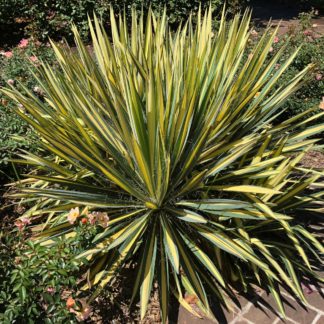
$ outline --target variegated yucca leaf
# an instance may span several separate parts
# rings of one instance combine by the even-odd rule
[[[297,210],[319,210],[313,202],[323,201],[323,192],[308,190],[323,175],[323,171],[299,167],[299,162],[308,150],[316,148],[317,137],[324,129],[324,125],[308,126],[324,114],[311,107],[312,117],[305,120],[305,112],[274,126],[272,122],[282,111],[282,103],[307,80],[309,66],[284,85],[279,83],[280,78],[294,59],[297,52],[284,64],[277,66],[284,47],[265,65],[276,31],[269,26],[251,52],[247,53],[249,37],[250,11],[229,21],[224,13],[217,30],[212,30],[211,9],[204,14],[197,13],[197,26],[193,27],[191,18],[174,33],[169,30],[166,14],[157,17],[151,10],[146,17],[133,13],[131,23],[111,12],[109,37],[99,21],[89,22],[93,45],[93,52],[83,44],[77,30],[73,28],[77,50],[52,44],[59,66],[56,70],[44,63],[39,69],[38,83],[45,93],[44,98],[39,98],[26,88],[24,95],[13,88],[1,90],[8,96],[25,107],[26,112],[17,107],[16,112],[35,128],[41,139],[43,147],[52,154],[47,158],[23,151],[17,161],[32,166],[35,171],[20,182],[20,191],[12,195],[34,205],[24,215],[32,219],[37,238],[46,242],[56,236],[74,236],[75,226],[69,223],[66,216],[72,207],[86,206],[91,210],[107,212],[110,219],[108,227],[99,231],[92,244],[79,258],[86,257],[90,263],[89,282],[83,289],[95,287],[94,298],[126,264],[133,263],[135,270],[133,300],[140,297],[141,317],[145,316],[153,284],[157,281],[163,321],[167,320],[169,297],[172,292],[184,307],[198,315],[185,298],[185,294],[194,295],[201,310],[211,317],[210,294],[226,307],[233,286],[247,289],[257,285],[273,293],[281,313],[285,311],[280,296],[280,286],[284,286],[298,299],[305,302],[299,279],[303,273],[315,276],[311,263],[313,257],[320,259],[323,248],[319,241],[296,221]]]

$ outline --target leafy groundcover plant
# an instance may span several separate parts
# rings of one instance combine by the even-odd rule
[[[70,262],[78,241],[73,238],[69,240],[64,239],[55,241],[55,247],[50,249],[33,243],[31,240],[26,242],[11,232],[0,232],[0,267],[1,271],[0,276],[0,320],[2,324],[17,323],[44,323],[48,324],[57,323],[73,323],[75,316],[66,308],[66,301],[67,297],[62,296],[65,290],[69,296],[72,292],[72,288],[76,287],[77,277],[73,274],[77,273],[78,265],[75,261]]]
[[[42,59],[52,63],[52,49],[31,39],[22,39],[16,48],[5,51],[0,51],[0,85],[3,86],[7,84],[15,84],[19,87],[18,81],[27,88],[32,89],[36,95],[41,95],[40,90],[35,83],[33,73],[37,73],[35,68]],[[15,177],[15,172],[8,160],[14,156],[20,149],[24,149],[35,152],[38,146],[37,137],[28,124],[13,112],[12,105],[0,92],[0,181],[1,183],[8,182],[8,179]]]
[[[4,93],[25,107],[25,112],[17,107],[16,112],[36,129],[46,150],[52,153],[50,159],[24,152],[18,162],[35,166],[35,172],[22,182],[20,192],[13,195],[36,204],[23,216],[30,218],[36,238],[50,245],[52,237],[73,237],[83,207],[87,206],[89,224],[101,225],[89,248],[78,257],[89,261],[88,282],[82,289],[95,289],[90,303],[123,267],[134,266],[133,299],[140,298],[141,316],[145,316],[153,284],[157,282],[163,321],[167,319],[169,298],[172,293],[184,307],[197,314],[185,297],[190,294],[204,313],[211,316],[210,296],[226,307],[233,288],[248,290],[258,286],[272,293],[283,316],[284,310],[279,288],[284,287],[296,298],[306,304],[300,281],[305,276],[317,277],[311,260],[319,262],[323,248],[317,239],[297,222],[297,211],[308,217],[307,210],[320,211],[316,204],[324,194],[307,189],[323,175],[320,170],[306,169],[298,165],[306,151],[316,147],[316,135],[324,130],[324,125],[306,126],[324,114],[315,107],[275,126],[270,123],[282,112],[282,105],[288,97],[302,86],[312,65],[278,88],[277,81],[295,58],[297,52],[278,68],[277,63],[285,49],[285,44],[265,67],[264,63],[275,37],[275,32],[269,26],[246,60],[244,56],[250,35],[249,27],[250,13],[246,12],[228,22],[224,13],[218,31],[212,31],[211,11],[198,15],[198,27],[192,27],[191,18],[174,34],[169,31],[166,15],[156,16],[150,11],[146,17],[136,15],[134,10],[129,33],[126,21],[111,14],[111,40],[96,18],[90,25],[94,51],[90,54],[74,27],[77,51],[52,44],[61,70],[53,72],[45,63],[40,68],[39,86],[43,89],[44,98],[39,98],[26,89],[26,96],[13,88],[3,89]],[[307,112],[317,112],[312,117],[302,120]]]

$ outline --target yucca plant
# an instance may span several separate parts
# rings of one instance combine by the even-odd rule
[[[209,295],[227,307],[232,287],[248,290],[256,285],[272,293],[277,302],[280,313],[285,314],[279,290],[282,285],[302,302],[306,303],[299,279],[306,275],[315,276],[312,260],[320,261],[323,248],[319,241],[296,220],[297,211],[321,211],[315,203],[323,199],[323,192],[308,190],[324,174],[321,170],[306,169],[298,165],[306,151],[316,147],[317,140],[314,136],[324,130],[324,124],[297,130],[324,115],[315,107],[274,127],[270,124],[282,111],[281,104],[307,80],[308,67],[286,84],[279,86],[280,77],[295,58],[296,52],[285,64],[277,65],[284,48],[265,66],[265,61],[277,31],[269,26],[248,57],[244,59],[250,35],[250,11],[228,22],[224,12],[218,30],[212,31],[211,11],[197,14],[198,26],[192,27],[191,18],[173,34],[169,31],[166,15],[156,16],[150,10],[147,17],[132,14],[131,31],[123,16],[116,21],[113,11],[110,16],[111,38],[95,17],[90,26],[93,44],[93,53],[81,42],[78,31],[74,28],[77,51],[53,45],[60,68],[54,71],[44,63],[40,68],[38,81],[45,94],[41,99],[25,88],[27,95],[23,95],[13,88],[1,91],[24,106],[26,111],[17,108],[16,112],[36,129],[44,147],[51,155],[47,158],[24,152],[18,162],[35,166],[35,171],[20,183],[20,192],[13,195],[35,205],[23,215],[30,218],[37,239],[49,242],[51,237],[74,235],[76,225],[68,222],[67,216],[71,208],[84,206],[91,210],[109,214],[108,227],[101,229],[92,242],[92,246],[80,256],[89,260],[88,283],[83,289],[96,288],[91,301],[127,263],[135,268],[133,299],[140,295],[141,317],[145,316],[153,283],[157,282],[163,321],[167,320],[169,295],[173,293],[183,306],[197,314],[184,295],[194,295],[202,312],[210,316]],[[302,119],[310,111],[317,112],[309,119]]]

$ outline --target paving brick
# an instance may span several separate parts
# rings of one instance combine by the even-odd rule
[[[308,310],[304,310],[302,307],[297,304],[296,305],[295,309],[291,308],[286,308],[286,316],[290,318],[297,323],[305,324],[309,324],[313,322],[313,321],[317,315],[317,312],[314,311],[309,309]]]
[[[286,302],[284,302],[284,306],[287,318],[286,322],[290,323],[311,324],[319,312],[322,312],[324,305],[324,301],[322,297],[317,293],[312,293],[308,298],[310,305],[315,305],[311,308],[305,309],[294,300],[290,298],[285,296]],[[278,316],[274,312],[277,306],[273,297],[269,295],[270,296],[263,296],[265,301],[268,305],[268,306],[252,307],[246,315],[245,313],[243,317],[255,323],[270,324],[277,320]],[[265,307],[273,307],[273,312]],[[280,320],[279,323],[283,323],[285,321]],[[321,322],[316,322],[318,324]]]
[[[178,324],[214,324],[215,322],[205,318],[201,319],[193,315],[185,309],[184,308],[180,306],[179,310],[178,319]],[[227,322],[223,322],[224,324]],[[219,323],[221,323],[220,321]]]
[[[253,300],[253,303],[241,296],[237,297],[242,307],[239,310],[236,306],[234,312],[224,312],[223,314],[218,310],[216,310],[216,314],[217,322],[221,324],[294,324],[324,324],[324,299],[318,291],[315,291],[308,295],[306,297],[310,306],[307,310],[300,305],[287,292],[283,291],[282,294],[284,306],[287,318],[283,320],[278,317],[276,302],[272,296],[264,294],[260,297]],[[195,317],[180,306],[178,321],[178,324],[211,324],[215,323],[209,319],[200,319]]]
[[[265,324],[266,323],[272,323],[278,318],[278,314],[276,312],[276,305],[274,300],[272,296],[268,296],[264,294],[250,307],[248,312],[244,314],[243,315],[245,319],[247,319],[252,322]]]
[[[227,312],[225,312],[225,316],[228,322],[230,322],[234,320],[237,316],[241,314],[250,302],[249,300],[242,296],[237,296],[238,301],[240,305],[238,308],[238,306],[233,304],[233,311]]]
[[[235,322],[235,324],[250,324],[250,321],[247,320],[243,318],[242,319]]]
[[[254,307],[252,307],[250,311],[246,314],[243,317],[254,323],[258,323],[267,324],[273,323],[277,318],[278,316],[275,314],[266,309]]]
[[[303,324],[308,324],[312,323],[315,318],[318,314],[320,311],[320,313],[324,313],[323,311],[324,307],[324,299],[320,296],[321,295],[315,292],[305,297],[310,305],[311,306],[306,309],[292,299],[289,298],[291,303],[292,303],[293,307],[289,307],[287,306],[285,307],[286,313],[287,316]]]
[[[319,293],[314,291],[313,293],[306,295],[306,298],[310,306],[308,307],[315,311],[317,311],[323,315],[324,315],[324,299]],[[287,298],[289,298],[288,296]]]
[[[238,296],[237,298],[240,304],[241,308],[240,310],[243,310],[246,306],[249,302],[250,304],[250,300],[242,296]],[[257,300],[259,297],[256,296],[251,299],[253,300]]]

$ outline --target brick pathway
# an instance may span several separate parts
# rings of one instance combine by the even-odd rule
[[[278,35],[283,35],[287,33],[291,29],[298,26],[299,22],[297,19],[282,20],[278,19],[273,19],[272,22],[273,26],[275,26],[279,25]],[[312,24],[317,27],[314,27],[315,35],[317,37],[321,37],[319,36],[324,35],[324,16],[321,16],[311,20]],[[259,20],[258,25],[263,24],[260,26],[266,26],[268,22],[269,21],[260,21]]]
[[[324,324],[324,288],[317,288],[311,285],[312,292],[307,295],[307,300],[309,304],[307,308],[305,308],[296,302],[289,294],[282,292],[283,301],[286,314],[286,319],[281,319],[276,312],[277,306],[272,296],[261,293],[254,300],[248,301],[240,296],[241,309],[236,308],[236,311],[229,313],[225,313],[225,318],[220,317],[216,322],[205,318],[201,319],[195,317],[181,307],[180,307],[177,324],[210,324],[214,323],[227,324],[279,324],[283,323],[292,324]]]

